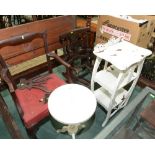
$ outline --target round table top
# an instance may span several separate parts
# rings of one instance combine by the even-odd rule
[[[96,109],[97,103],[95,96],[88,88],[78,84],[65,84],[67,85],[63,85],[55,89],[50,95],[48,101],[48,108],[50,113],[53,117],[56,120],[61,123],[66,124],[75,124],[84,122],[90,119],[94,113]]]

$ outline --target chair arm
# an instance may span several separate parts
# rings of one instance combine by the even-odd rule
[[[1,72],[0,73],[1,78],[5,81],[8,86],[11,93],[14,92],[15,92],[15,90],[11,80],[8,78],[8,69],[6,68],[2,68]]]
[[[69,68],[71,68],[71,65],[63,60],[63,59],[56,54],[56,53],[51,52],[47,54],[49,55],[47,56],[51,57],[55,58],[55,59],[66,67]]]

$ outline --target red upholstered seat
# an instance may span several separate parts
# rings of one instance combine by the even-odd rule
[[[41,90],[32,88],[33,89],[16,89],[16,91],[15,92],[20,106],[23,111],[23,117],[22,117],[26,127],[29,128],[30,128],[37,123],[47,116],[48,116],[49,112],[48,113],[48,108],[46,103],[40,102],[40,98],[41,100],[44,96],[45,92]],[[56,74],[51,74],[47,76],[50,77],[44,85],[48,90],[53,90],[60,86],[65,84],[65,82],[59,78]]]

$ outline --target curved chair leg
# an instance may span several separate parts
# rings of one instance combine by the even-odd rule
[[[111,117],[106,117],[105,121],[102,123],[102,127],[106,127],[105,126],[110,118]]]
[[[72,136],[72,139],[75,139],[75,134],[70,135]]]
[[[110,118],[111,111],[112,110],[108,111],[106,118],[103,122],[102,125],[103,128],[107,123]]]

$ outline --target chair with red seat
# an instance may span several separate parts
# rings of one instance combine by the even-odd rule
[[[27,33],[20,36],[11,37],[11,38],[4,40],[0,41],[0,48],[2,48],[10,46],[16,46],[22,44],[32,43],[34,39],[41,39],[43,43],[43,48],[45,52],[46,57],[48,66],[48,73],[50,74],[43,74],[31,79],[21,79],[19,85],[18,83],[18,88],[13,77],[10,72],[7,62],[4,57],[3,58],[0,54],[0,64],[2,68],[0,72],[1,77],[3,81],[5,81],[8,86],[12,96],[15,102],[20,116],[27,131],[28,135],[32,138],[36,138],[36,132],[38,128],[44,119],[48,117],[49,115],[47,104],[46,105],[48,95],[52,91],[58,87],[65,84],[65,81],[59,78],[56,74],[52,73],[52,70],[51,57],[58,61],[65,66],[68,73],[69,75],[70,71],[70,65],[64,61],[58,56],[55,53],[49,52],[48,48],[47,39],[47,33],[45,32],[38,32],[36,33]]]

